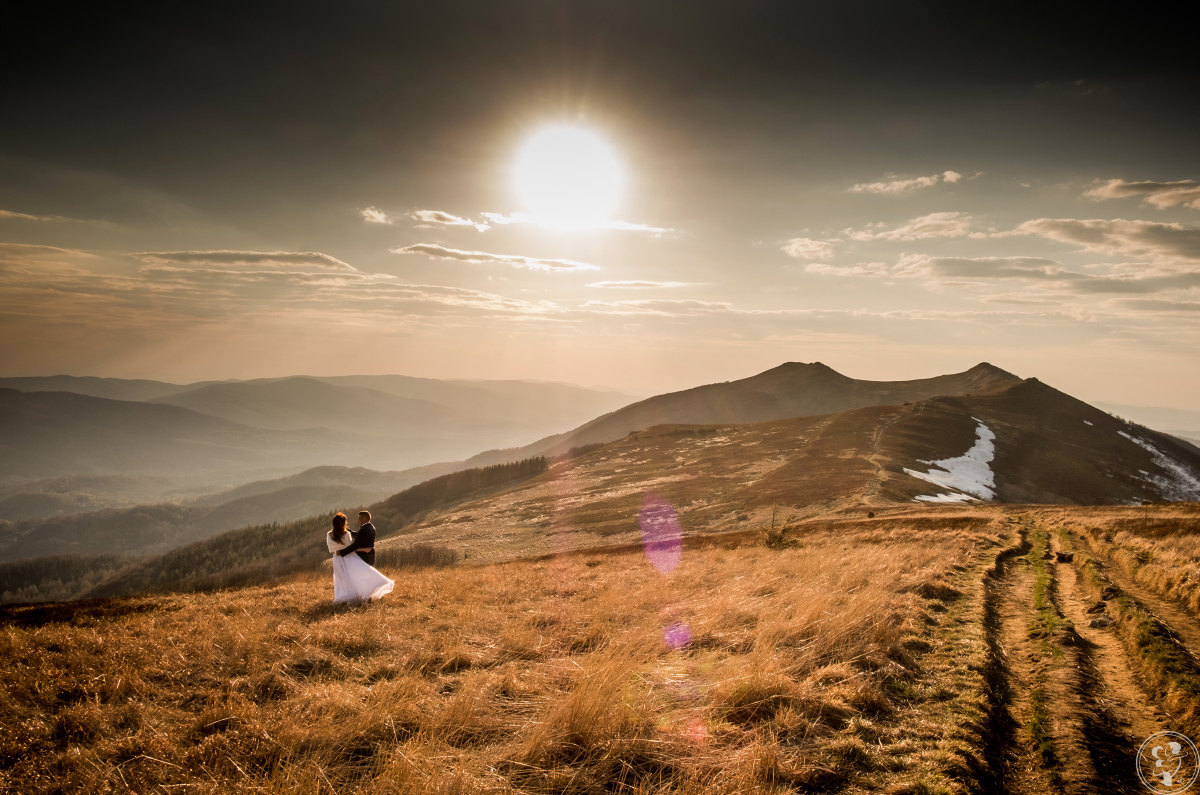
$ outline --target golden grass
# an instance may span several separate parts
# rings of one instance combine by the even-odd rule
[[[986,522],[966,523],[958,531],[875,524],[805,534],[799,548],[686,549],[680,567],[663,577],[637,553],[574,556],[469,569],[398,570],[396,591],[374,606],[333,607],[325,577],[306,576],[282,585],[209,594],[117,600],[67,621],[7,625],[0,630],[5,665],[0,693],[0,784],[6,792],[324,793],[337,792],[782,792],[794,787],[891,787],[901,791],[957,791],[938,771],[953,764],[918,714],[921,636],[933,622],[925,593],[952,599],[951,578],[994,538]],[[672,650],[663,632],[685,626],[688,645]]]
[[[1200,505],[1193,502],[1118,509],[1078,509],[1059,518],[1060,523],[1076,532],[1086,531],[1089,547],[1099,556],[1112,560],[1137,583],[1158,594],[1179,603],[1195,613],[1200,611]]]

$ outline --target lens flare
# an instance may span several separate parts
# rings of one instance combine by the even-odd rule
[[[664,630],[664,641],[668,647],[674,650],[678,650],[687,646],[690,641],[690,628],[685,624],[672,624]]]
[[[681,530],[678,518],[669,500],[654,494],[648,494],[644,501],[638,519],[646,557],[661,574],[668,574],[680,563],[682,550],[681,537]]]

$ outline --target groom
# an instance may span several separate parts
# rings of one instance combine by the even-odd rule
[[[371,522],[371,516],[369,511],[363,510],[358,513],[359,529],[354,536],[352,543],[337,552],[341,556],[345,556],[353,552],[372,567],[375,562],[375,552],[374,547],[376,536],[376,530]]]

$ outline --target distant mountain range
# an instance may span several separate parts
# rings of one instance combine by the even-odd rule
[[[38,516],[0,522],[0,562],[43,555],[52,550],[56,555],[101,554],[144,554],[162,552],[227,531],[248,526],[291,521],[336,510],[353,511],[379,501],[413,485],[446,472],[446,466],[432,466],[397,472],[377,472],[360,468],[318,467],[289,477],[253,482],[227,491],[194,500],[98,510],[66,516]]]
[[[1140,504],[1145,501],[1200,501],[1200,447],[1111,415],[1032,378],[1024,379],[985,363],[963,373],[913,381],[875,382],[850,379],[821,364],[789,363],[750,378],[642,400],[522,448],[490,451],[473,459],[387,473],[337,467],[318,467],[293,476],[246,484],[181,504],[154,505],[61,518],[0,523],[0,560],[12,561],[40,553],[147,553],[194,542],[171,566],[183,572],[185,560],[204,560],[206,582],[227,582],[224,566],[243,566],[237,527],[296,519],[276,530],[279,560],[306,561],[319,551],[319,514],[373,503],[380,512],[382,532],[405,531],[405,542],[456,547],[483,561],[637,541],[637,514],[647,493],[671,500],[686,532],[719,532],[765,526],[774,521],[895,507],[989,501],[1024,504]],[[114,560],[97,558],[23,569],[28,593],[60,593],[42,588],[37,572],[71,571],[80,584],[114,576]],[[280,400],[324,389],[290,379],[242,388],[240,407],[271,400],[272,388],[290,390]],[[298,429],[262,430],[191,412],[189,421],[205,420],[193,434],[216,434],[229,426],[262,434],[303,433]],[[388,408],[379,390],[347,383],[339,395]],[[102,401],[119,419],[130,406],[188,412],[179,406]],[[504,481],[508,466],[525,478],[518,484],[480,490],[479,483]],[[320,409],[298,401],[287,421]],[[271,566],[258,560],[253,577],[270,577]],[[161,570],[160,562],[119,564]],[[223,395],[204,386],[194,396]],[[170,587],[160,570],[155,587]]]
[[[445,381],[385,375],[322,378],[300,377],[179,385],[160,382],[63,376],[0,379],[0,519],[55,515],[146,501],[187,498],[317,466],[353,466],[392,471],[460,460],[489,448],[506,447],[570,428],[635,400],[630,396],[563,384],[519,381],[479,382]]]

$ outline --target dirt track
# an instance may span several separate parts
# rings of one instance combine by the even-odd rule
[[[1015,528],[1021,544],[999,561],[987,589],[987,634],[993,657],[992,763],[997,773],[996,790],[1007,793],[1144,793],[1135,773],[1137,746],[1150,734],[1174,727],[1168,714],[1139,676],[1127,650],[1112,628],[1088,626],[1102,611],[1087,612],[1096,603],[1089,598],[1073,562],[1055,559],[1062,546],[1032,517],[1023,517]],[[1200,648],[1200,625],[1172,604],[1128,582],[1128,577],[1114,576],[1127,595],[1139,600],[1168,624],[1173,618],[1181,627],[1175,632],[1190,649]],[[1035,594],[1042,571],[1042,598],[1039,612]]]

